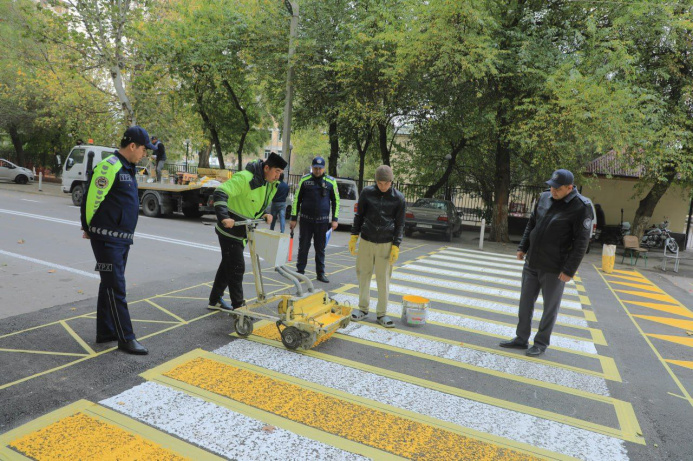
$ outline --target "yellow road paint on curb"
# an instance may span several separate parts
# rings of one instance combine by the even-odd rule
[[[683,367],[691,369],[693,369],[693,361],[688,361],[670,360],[665,360],[669,363],[670,363]]]
[[[624,300],[626,303],[639,306],[657,310],[684,317],[693,318],[693,313],[689,309],[682,305],[676,305],[653,303],[646,302],[628,301]]]
[[[647,284],[628,282],[612,281],[611,283],[614,285],[620,285],[628,287],[633,288],[650,291],[657,293],[663,293],[665,292],[655,285],[651,284]]]
[[[581,304],[584,306],[590,306],[592,305],[590,300],[589,300],[588,296],[584,295],[579,295],[579,299]]]
[[[635,271],[618,270],[614,270],[613,273],[622,274],[633,277],[634,278],[642,279],[644,278],[639,272]],[[598,269],[594,266],[597,271],[601,273]]]
[[[593,423],[548,411],[468,391],[458,388],[384,369],[318,352],[313,350],[299,352],[308,356],[343,365],[352,368],[446,393],[470,400],[475,401],[553,421],[565,424],[644,445],[644,439],[638,435],[641,431],[636,416],[632,407],[629,403],[616,400],[612,401],[619,424],[620,429]],[[280,342],[253,335],[246,339],[263,344],[284,348]],[[257,326],[261,328],[265,326],[266,322],[259,322]]]
[[[681,382],[655,346],[636,320],[634,315],[630,311],[622,299],[618,296],[617,291],[610,284],[604,275],[593,264],[593,266],[602,278],[605,283],[611,291],[613,295],[618,301],[632,322],[653,351],[663,366],[680,390],[684,398],[693,406],[693,398]],[[644,281],[651,283],[651,282],[643,277]]]
[[[635,296],[651,299],[663,302],[668,302],[674,304],[679,304],[676,300],[667,294],[657,294],[646,292],[626,290],[621,290],[617,289],[616,292],[625,294]]]
[[[90,355],[97,354],[76,332],[64,321],[59,322],[64,328],[86,352]]]
[[[80,400],[34,420],[0,436],[0,459],[67,460],[107,460],[116,459],[179,460],[190,459],[221,460],[218,456],[186,443],[119,413],[86,400]],[[31,457],[22,456],[18,452],[23,453]],[[16,451],[7,448],[12,446]]]
[[[666,335],[656,334],[648,334],[647,336],[679,344],[690,347],[693,347],[693,337],[686,337]],[[672,360],[668,362],[673,363]]]
[[[634,317],[640,318],[654,322],[663,324],[677,328],[687,330],[693,330],[693,320],[683,320],[664,317],[651,316],[639,315],[634,315]]]
[[[643,285],[649,285],[653,286],[655,285],[646,280],[642,277],[641,276],[637,277],[626,276],[622,275],[617,275],[613,273],[611,274],[605,274],[601,272],[603,276],[604,275],[610,279],[608,280],[615,279],[628,280],[634,282],[636,282]]]
[[[272,376],[265,370],[254,370],[246,364],[237,363],[235,367],[227,363],[228,359],[223,362],[206,358],[198,358],[166,372],[165,376],[276,414],[298,423],[303,424],[404,457],[414,459],[458,459],[497,460],[536,459],[530,455],[458,434],[439,427],[426,424],[370,405],[366,406],[356,402],[354,398],[344,398],[331,389],[320,389],[317,385],[287,377]]]

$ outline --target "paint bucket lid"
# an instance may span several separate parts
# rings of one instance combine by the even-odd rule
[[[430,302],[429,299],[423,297],[412,295],[406,295],[402,297],[403,301],[404,301],[411,304],[415,304],[426,305]]]

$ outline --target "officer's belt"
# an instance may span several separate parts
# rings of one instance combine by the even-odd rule
[[[133,233],[129,233],[119,232],[101,228],[95,227],[91,226],[93,227],[89,227],[89,232],[93,234],[114,237],[124,239],[133,239],[134,235]]]

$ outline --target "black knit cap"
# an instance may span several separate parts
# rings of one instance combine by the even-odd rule
[[[285,169],[287,165],[287,161],[277,154],[272,151],[266,160],[265,160],[264,164],[269,166],[271,168],[276,168]]]

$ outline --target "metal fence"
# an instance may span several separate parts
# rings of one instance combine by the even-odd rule
[[[493,203],[485,201],[475,188],[459,186],[455,187],[448,187],[447,194],[445,188],[441,188],[432,197],[442,199],[447,195],[461,214],[464,221],[477,223],[484,219],[490,223]],[[510,217],[526,218],[530,215],[537,197],[547,187],[539,185],[512,185],[510,190],[509,207],[508,212]],[[424,197],[430,185],[393,182],[394,187],[402,193],[408,206],[412,205],[419,199]],[[165,168],[171,173],[185,172],[190,173],[197,173],[197,165],[190,165],[166,164]],[[291,195],[295,192],[297,186],[303,175],[299,174],[290,174],[285,176]],[[376,184],[375,180],[363,180],[364,187]]]

